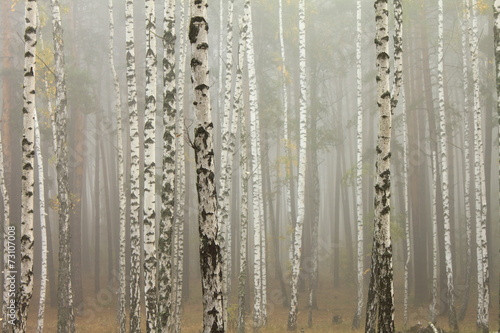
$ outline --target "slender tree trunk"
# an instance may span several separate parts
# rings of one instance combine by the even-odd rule
[[[240,194],[241,198],[240,219],[240,250],[238,284],[238,314],[237,329],[238,333],[245,333],[245,305],[246,295],[247,273],[247,252],[248,230],[248,183],[249,179],[247,165],[248,160],[247,155],[247,143],[246,118],[243,112],[244,105],[243,92],[243,71],[246,42],[245,32],[243,18],[239,17],[239,23],[240,33],[238,47],[238,66],[236,72],[236,78],[234,100],[234,112],[240,114],[239,120],[240,132],[240,176],[241,190]]]
[[[118,172],[119,217],[119,258],[118,263],[119,275],[118,304],[117,308],[119,329],[120,333],[126,333],[126,327],[126,263],[126,201],[125,190],[124,167],[123,136],[121,101],[121,96],[119,79],[114,64],[114,33],[113,0],[108,0],[109,18],[109,58],[110,66],[114,87],[115,109],[117,129],[117,134]]]
[[[207,10],[208,4],[207,0],[191,0],[191,7],[192,13],[189,30],[189,36],[192,48],[192,58],[191,62],[192,74],[192,80],[194,87],[194,102],[196,118],[195,131],[193,146],[195,154],[197,176],[198,208],[198,215],[200,239],[200,260],[202,279],[203,317],[203,333],[210,333],[225,332],[224,319],[224,299],[222,283],[222,241],[218,232],[220,227],[218,219],[213,144],[213,126],[210,103],[208,68],[208,33]]]
[[[21,219],[20,242],[21,270],[19,288],[16,301],[17,305],[17,320],[14,328],[14,332],[25,332],[27,323],[28,310],[33,292],[33,256],[34,234],[33,230],[34,222],[34,178],[35,134],[35,126],[34,119],[36,111],[35,100],[35,78],[37,30],[38,25],[37,20],[37,1],[25,1],[24,64],[23,99],[24,102],[22,111],[23,117],[22,160],[22,193],[21,208],[22,212]]]
[[[163,124],[164,128],[163,135],[163,162],[162,185],[162,202],[160,226],[159,225],[158,256],[158,329],[169,332],[173,330],[172,301],[172,239],[175,204],[175,199],[174,195],[176,146],[175,138],[176,102],[175,47],[176,36],[175,31],[175,0],[165,0],[164,5],[164,14],[163,27],[164,31],[163,40],[164,53],[163,62],[163,81],[164,85],[163,98]]]
[[[433,252],[432,259],[433,257],[432,266],[432,299],[430,309],[430,323],[436,323],[437,315],[438,287],[438,251],[439,245],[438,241],[437,218],[437,208],[436,197],[438,196],[437,187],[437,174],[438,172],[436,164],[436,152],[432,151],[432,179],[433,183],[432,196],[433,207],[432,218],[432,246]]]
[[[357,0],[357,19],[356,23],[357,29],[356,52],[356,66],[357,70],[356,74],[357,84],[357,152],[356,185],[356,196],[357,234],[357,306],[352,325],[352,329],[358,329],[360,325],[360,321],[363,307],[364,265],[364,239],[363,234],[364,230],[363,225],[363,188],[362,184],[363,174],[363,108],[362,63],[361,58],[362,54],[361,50],[362,44],[362,0]]]
[[[295,226],[294,243],[294,249],[292,265],[292,279],[291,284],[292,288],[290,309],[287,326],[289,331],[297,330],[297,324],[298,302],[297,288],[301,256],[301,244],[304,219],[304,213],[306,162],[306,150],[307,106],[307,92],[306,69],[305,9],[305,0],[299,0],[299,48],[300,92],[299,121],[300,125],[299,154],[298,200],[297,219]]]
[[[57,174],[59,214],[59,262],[58,285],[58,333],[72,333],[75,331],[73,302],[73,295],[71,283],[71,267],[70,224],[69,217],[71,205],[69,194],[68,169],[67,126],[67,106],[64,53],[63,32],[61,24],[61,17],[59,0],[51,0],[53,20],[53,29],[55,53],[56,94],[55,115],[57,146],[56,155],[56,166]]]
[[[95,228],[94,263],[94,292],[96,296],[100,290],[100,250],[101,238],[100,240],[101,232],[101,217],[100,213],[101,209],[100,182],[100,156],[99,149],[100,137],[99,135],[101,130],[99,125],[101,121],[101,117],[97,114],[96,119],[95,151],[95,159],[94,163],[95,167],[94,172],[94,203],[93,207]]]
[[[464,110],[463,114],[464,124],[464,154],[465,174],[464,195],[466,227],[466,265],[465,292],[464,299],[458,316],[460,320],[464,320],[470,297],[470,285],[472,278],[472,234],[470,192],[470,152],[469,115],[470,111],[469,106],[469,79],[467,63],[468,26],[470,25],[470,15],[469,0],[463,0],[463,10],[462,33],[461,39],[462,41],[462,61],[464,100]]]
[[[404,326],[407,327],[408,323],[409,286],[409,274],[411,259],[412,258],[411,247],[412,243],[410,229],[411,231],[411,226],[409,206],[408,185],[408,156],[409,152],[408,141],[408,124],[406,114],[407,113],[405,92],[403,84],[401,92],[403,123],[403,195],[404,205],[405,227],[406,251],[406,257],[404,269]]]
[[[130,243],[131,250],[130,259],[131,264],[130,271],[130,333],[140,332],[141,328],[140,303],[140,291],[139,287],[141,258],[140,229],[139,217],[140,201],[139,176],[140,161],[139,158],[139,139],[138,120],[137,97],[137,88],[135,68],[135,46],[134,31],[133,0],[127,0],[125,9],[126,23],[125,40],[126,38],[126,54],[127,68],[126,72],[127,84],[130,142],[131,157],[130,168]]]

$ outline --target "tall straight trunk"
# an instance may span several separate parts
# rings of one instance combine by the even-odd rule
[[[291,302],[287,328],[289,331],[296,330],[297,326],[298,300],[297,289],[302,248],[301,243],[304,220],[305,196],[306,155],[306,151],[307,135],[306,131],[307,125],[307,92],[306,69],[306,49],[305,26],[305,0],[299,0],[299,77],[300,95],[299,102],[299,160],[298,183],[298,192],[297,220],[295,224],[294,242],[293,261],[292,259]]]
[[[4,284],[3,282],[2,309],[2,317],[11,319],[8,315],[9,293],[9,288],[11,280],[8,277],[10,276],[9,261],[9,242],[8,238],[10,230],[13,230],[10,224],[10,199],[5,180],[5,170],[3,144],[3,131],[0,131],[0,193],[2,197],[2,201],[4,210],[3,217],[3,278]],[[2,325],[3,332],[9,332],[9,320],[3,320]]]
[[[466,266],[465,291],[464,300],[458,316],[460,320],[464,320],[470,297],[470,286],[472,278],[472,233],[470,191],[470,147],[469,118],[470,114],[469,103],[469,79],[467,63],[468,43],[468,27],[470,24],[470,15],[469,0],[463,0],[463,18],[461,27],[462,29],[461,39],[462,43],[462,70],[463,74],[464,106],[463,116],[464,122],[464,155],[465,173],[464,196],[466,227]]]
[[[356,26],[357,30],[356,49],[356,60],[357,100],[357,139],[356,193],[357,243],[357,305],[352,324],[352,329],[358,329],[360,325],[360,320],[363,308],[364,264],[364,239],[363,234],[364,230],[363,225],[363,187],[362,185],[363,173],[363,90],[362,81],[363,77],[361,56],[362,40],[362,0],[357,0],[357,15]]]
[[[175,28],[175,0],[165,0],[164,5],[163,34],[163,45],[164,49],[163,62],[163,156],[162,189],[161,202],[162,202],[158,241],[158,329],[169,332],[173,330],[172,301],[172,240],[175,204],[175,194],[174,185],[175,181],[176,135],[175,131],[176,125],[176,89],[175,60],[175,43],[176,39]]]
[[[95,159],[94,163],[95,167],[94,172],[94,203],[93,207],[95,228],[95,234],[94,241],[95,239],[94,252],[94,292],[96,296],[100,290],[100,258],[101,232],[101,206],[100,183],[100,171],[101,167],[100,162],[100,156],[99,149],[100,137],[99,135],[101,130],[99,125],[101,121],[101,117],[97,114],[96,119],[95,150]]]
[[[231,245],[230,240],[231,236],[230,205],[230,198],[232,174],[232,164],[235,145],[235,134],[237,121],[235,112],[230,123],[231,111],[232,66],[233,67],[232,61],[233,55],[232,49],[233,43],[233,12],[234,0],[229,0],[228,5],[227,38],[226,48],[224,98],[223,111],[221,167],[222,172],[220,176],[221,190],[219,195],[220,219],[223,242],[223,260],[224,264],[223,275],[223,285],[225,297],[227,301],[224,303],[226,316],[224,319],[225,327],[227,324],[227,310],[229,301],[231,268]],[[218,86],[222,87],[222,80]],[[221,4],[221,14],[223,7]]]
[[[180,21],[179,26],[181,27],[179,37],[180,41],[179,46],[180,51],[179,56],[177,95],[177,129],[176,142],[177,146],[176,151],[176,193],[177,197],[175,198],[176,208],[175,222],[176,224],[175,231],[177,239],[176,259],[175,296],[175,311],[173,315],[174,321],[174,332],[180,333],[181,329],[181,306],[183,293],[184,275],[184,224],[186,219],[187,213],[185,215],[186,205],[186,170],[184,140],[185,131],[184,120],[184,98],[185,74],[187,47],[186,28],[185,18],[190,17],[189,4],[187,14],[185,11],[185,5],[180,6]]]
[[[245,52],[245,35],[243,18],[239,16],[239,25],[240,31],[238,47],[238,66],[236,72],[236,76],[234,100],[234,112],[239,114],[240,138],[240,179],[241,189],[240,194],[241,198],[240,219],[240,249],[238,284],[238,300],[237,329],[238,333],[245,333],[245,306],[247,278],[247,252],[248,230],[248,183],[249,179],[247,165],[248,160],[247,155],[247,136],[246,123],[247,119],[243,113],[244,104],[243,93],[243,71]]]
[[[22,155],[22,180],[21,219],[20,242],[21,270],[19,287],[19,291],[16,296],[17,310],[17,320],[14,329],[15,332],[25,332],[27,323],[28,310],[33,292],[33,256],[34,234],[33,230],[34,222],[34,178],[35,134],[35,126],[34,119],[36,110],[35,101],[35,78],[37,31],[37,1],[25,1],[24,63],[23,100],[24,101],[22,110],[23,118]]]
[[[432,197],[433,206],[432,219],[432,246],[433,252],[432,259],[432,299],[430,307],[430,323],[436,323],[437,317],[438,287],[438,249],[439,245],[438,241],[437,220],[437,214],[436,212],[437,208],[436,197],[438,196],[437,187],[437,175],[438,171],[437,169],[436,152],[432,151],[432,178],[433,182]]]
[[[258,328],[264,325],[266,320],[263,297],[263,273],[262,268],[265,263],[263,261],[263,222],[262,176],[260,150],[260,122],[257,89],[254,40],[251,6],[251,0],[246,0],[244,6],[244,18],[246,26],[246,47],[248,67],[249,87],[250,134],[251,150],[250,168],[252,175],[252,179],[254,234],[254,328]]]
[[[69,217],[71,204],[69,194],[68,168],[67,127],[67,103],[66,90],[63,30],[61,24],[61,16],[59,0],[51,0],[53,21],[53,32],[55,52],[54,51],[56,86],[55,120],[56,128],[56,162],[59,212],[59,260],[58,283],[58,316],[57,333],[73,333],[75,330],[72,287],[71,282],[71,267],[70,224]]]
[[[156,102],[157,96],[156,92],[157,86],[156,29],[155,0],[145,0],[146,49],[146,70],[144,136],[144,179],[143,224],[144,250],[144,288],[146,307],[146,332],[155,332],[157,325],[157,289],[156,285],[157,267],[157,259],[155,242],[156,228],[156,224],[155,219],[156,215],[155,156],[155,130]]]
[[[489,332],[489,279],[488,254],[486,232],[487,206],[486,195],[484,157],[481,118],[482,112],[480,102],[480,93],[478,47],[477,8],[477,0],[473,0],[472,23],[471,27],[469,31],[470,37],[470,46],[472,66],[474,90],[474,150],[475,154],[474,165],[475,182],[476,210],[476,237],[478,272],[478,301],[477,322],[478,328],[485,332]]]
[[[440,145],[440,158],[442,186],[443,206],[444,226],[445,260],[447,284],[448,312],[448,317],[450,329],[455,332],[458,331],[458,325],[456,315],[454,300],[454,276],[453,271],[452,256],[450,222],[450,218],[448,172],[448,156],[446,126],[445,120],[444,81],[444,50],[443,27],[443,0],[438,0],[438,91],[439,113],[440,120],[439,123],[440,131],[439,135]]]
[[[411,231],[411,225],[409,207],[408,184],[408,156],[409,152],[408,141],[408,128],[406,102],[405,90],[403,85],[401,92],[403,123],[403,197],[404,205],[405,227],[406,253],[406,257],[404,269],[404,326],[408,326],[408,314],[409,292],[409,274],[411,259],[412,258],[411,247],[412,243],[410,229]]]
[[[120,85],[118,76],[116,72],[114,61],[114,31],[113,0],[108,0],[109,28],[109,62],[114,86],[115,110],[117,129],[117,139],[116,143],[118,158],[118,176],[119,216],[119,257],[118,264],[119,276],[118,299],[117,313],[118,315],[119,333],[126,333],[126,315],[125,311],[126,303],[126,216],[126,201],[125,190],[124,167],[123,136]]]
[[[498,145],[499,153],[499,166],[500,164],[500,0],[495,0],[493,5],[494,13],[494,42],[495,50],[496,72],[496,81],[497,103],[497,110],[499,125]],[[500,311],[498,317],[498,323],[500,327]],[[500,307],[500,287],[499,289],[499,309]],[[500,168],[499,170],[499,187],[500,185]],[[500,273],[499,275],[499,285],[500,283]]]
[[[196,122],[194,131],[195,135],[193,145],[195,152],[197,179],[199,232],[200,236],[200,260],[202,280],[203,315],[203,333],[210,333],[225,332],[224,319],[224,302],[222,274],[222,244],[218,231],[220,227],[218,219],[213,143],[213,124],[210,104],[208,66],[208,33],[207,10],[208,4],[207,0],[191,0],[191,11],[192,9],[189,31],[192,53],[191,67],[192,71],[192,80],[194,87],[194,102]]]
[[[140,303],[140,285],[139,287],[140,275],[141,251],[139,213],[140,206],[139,171],[140,168],[139,151],[138,109],[137,104],[137,86],[135,68],[135,48],[134,29],[133,0],[127,0],[125,8],[126,28],[125,34],[126,46],[126,68],[127,87],[129,122],[130,148],[131,152],[130,163],[130,246],[131,250],[130,259],[130,312],[129,316],[130,320],[130,333],[140,332],[141,328]]]

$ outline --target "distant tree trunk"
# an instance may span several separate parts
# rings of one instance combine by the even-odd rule
[[[23,97],[24,102],[22,111],[23,115],[22,160],[22,187],[20,244],[21,270],[19,286],[19,291],[16,297],[17,311],[17,320],[14,328],[14,332],[25,332],[27,323],[28,310],[33,292],[33,256],[34,234],[33,230],[34,222],[34,178],[35,134],[35,126],[34,119],[36,111],[35,100],[35,78],[37,31],[37,1],[25,1],[24,66]]]
[[[306,156],[307,100],[306,62],[305,16],[305,0],[299,0],[299,51],[300,89],[299,124],[300,122],[299,156],[298,199],[297,220],[295,225],[294,244],[294,249],[292,267],[292,279],[291,284],[292,288],[290,309],[287,326],[289,331],[297,330],[298,297],[297,288],[301,256],[301,244],[304,219],[304,213],[306,162]]]
[[[450,222],[450,216],[448,178],[448,164],[447,141],[445,117],[444,84],[443,72],[444,70],[444,50],[443,27],[443,0],[438,0],[438,93],[440,125],[440,129],[439,140],[440,138],[441,171],[444,220],[445,266],[446,266],[447,286],[448,310],[448,317],[450,329],[455,332],[458,331],[458,325],[456,315],[454,300],[454,278],[452,260],[452,256]]]
[[[110,67],[114,85],[115,109],[117,129],[118,177],[119,214],[119,278],[118,301],[117,311],[118,315],[119,329],[120,333],[126,333],[126,315],[125,311],[126,303],[126,217],[126,199],[125,190],[124,167],[123,137],[122,126],[121,96],[119,79],[114,64],[114,33],[113,0],[108,0],[109,18],[109,57]]]
[[[432,151],[432,185],[433,183],[432,194],[433,209],[432,218],[432,247],[433,251],[432,278],[432,299],[430,309],[430,323],[436,323],[437,315],[438,287],[438,251],[439,245],[438,241],[437,218],[437,214],[436,212],[437,208],[436,197],[438,196],[437,187],[437,175],[438,171],[437,169],[436,152]]]
[[[156,29],[155,0],[145,0],[146,47],[146,70],[144,136],[144,191],[143,224],[144,250],[144,288],[146,307],[146,332],[155,332],[157,325],[157,290],[156,283],[157,267],[156,248],[155,243],[156,225],[155,218],[156,214],[155,157],[155,130],[156,102],[157,96],[156,92],[157,86],[156,33]]]
[[[164,85],[163,98],[163,124],[164,128],[163,137],[163,164],[161,201],[162,203],[158,245],[158,330],[169,332],[173,331],[172,294],[172,239],[175,205],[175,197],[174,197],[176,145],[175,139],[176,101],[175,48],[176,35],[175,30],[175,0],[165,0],[164,4],[163,37],[164,56],[163,61],[163,81]]]
[[[233,56],[233,8],[234,0],[229,0],[228,5],[227,40],[226,49],[224,99],[223,108],[222,143],[221,151],[221,173],[220,177],[221,189],[219,196],[221,230],[223,238],[223,260],[224,264],[223,275],[223,285],[226,302],[224,304],[226,317],[224,319],[225,326],[227,326],[227,311],[229,300],[230,291],[231,263],[231,222],[229,218],[230,214],[230,196],[232,180],[232,164],[235,147],[235,136],[237,121],[235,112],[233,115],[232,122],[230,122],[231,112],[231,99]],[[221,80],[219,86],[223,86]],[[221,3],[221,13],[223,8]],[[222,72],[220,76],[222,79]]]
[[[479,64],[478,53],[477,0],[473,0],[472,25],[469,31],[470,37],[470,44],[474,90],[474,149],[475,155],[474,164],[476,203],[476,232],[477,260],[478,264],[477,268],[478,286],[478,303],[477,322],[478,328],[485,333],[489,332],[489,288],[488,283],[489,279],[488,254],[486,232],[486,227],[487,209],[485,179],[484,156],[482,134],[481,116],[482,112],[480,102]]]
[[[101,209],[100,182],[100,155],[99,151],[100,135],[101,130],[99,125],[101,121],[101,117],[98,115],[96,115],[96,123],[95,146],[95,159],[94,163],[95,167],[94,172],[94,203],[93,207],[95,228],[94,263],[94,292],[96,296],[100,290],[100,260],[101,228],[101,217],[100,213]]]
[[[189,34],[192,50],[191,66],[192,70],[192,80],[194,87],[194,102],[196,117],[194,144],[197,178],[197,188],[199,205],[198,210],[198,215],[200,239],[200,259],[202,279],[203,314],[203,333],[210,333],[225,332],[224,319],[224,299],[222,287],[222,246],[220,236],[218,232],[220,226],[218,221],[213,144],[213,126],[210,103],[208,68],[208,43],[207,0],[191,0],[191,7],[192,13],[189,30]]]
[[[496,71],[496,80],[497,102],[497,110],[499,125],[499,129],[500,127],[500,0],[495,0],[493,5],[494,13],[494,41],[495,49]],[[500,130],[499,131],[498,141],[499,157],[499,166],[500,164]],[[500,311],[498,317],[498,323],[500,327]],[[499,309],[500,307],[500,287],[499,289]],[[500,168],[499,170],[499,187],[500,185]],[[500,282],[500,273],[499,275],[499,284]]]
[[[71,267],[70,224],[69,217],[71,205],[69,194],[68,167],[67,126],[67,102],[66,91],[63,31],[61,24],[61,15],[60,11],[59,0],[51,0],[53,21],[53,29],[55,53],[56,94],[55,113],[56,135],[57,140],[56,161],[58,192],[59,234],[59,261],[58,284],[58,316],[57,333],[73,333],[75,330],[73,300],[73,295],[71,283]]]
[[[462,44],[462,72],[463,72],[464,108],[463,116],[464,122],[464,153],[465,173],[464,196],[466,227],[466,266],[465,289],[465,293],[462,307],[459,313],[459,320],[464,320],[470,297],[470,285],[472,278],[472,234],[470,192],[470,150],[469,115],[470,111],[469,106],[469,79],[467,61],[468,27],[470,24],[470,15],[469,0],[463,0],[463,9],[462,32],[461,36]]]
[[[238,284],[238,306],[237,329],[238,333],[245,333],[245,305],[246,295],[247,273],[247,252],[248,230],[248,183],[249,179],[247,165],[248,160],[247,155],[247,141],[246,118],[243,112],[244,105],[243,92],[243,71],[245,51],[246,46],[245,43],[246,40],[243,20],[240,16],[239,23],[240,33],[238,47],[238,66],[236,72],[236,78],[234,98],[234,112],[239,114],[240,138],[240,177],[241,189],[240,194],[241,198],[240,219],[240,250]]]
[[[364,239],[363,234],[364,230],[363,225],[363,188],[362,184],[363,174],[363,92],[362,80],[363,78],[362,71],[362,62],[361,58],[362,54],[361,50],[362,46],[362,0],[357,0],[357,19],[356,23],[357,29],[356,52],[357,82],[357,150],[356,191],[357,239],[357,305],[352,324],[352,329],[358,329],[360,325],[360,321],[363,307],[364,265]]]
[[[133,0],[127,0],[125,8],[126,24],[125,36],[126,44],[126,55],[127,67],[126,71],[128,104],[131,158],[130,165],[130,244],[131,251],[130,258],[131,265],[130,270],[130,333],[140,332],[141,323],[140,308],[140,290],[139,288],[141,255],[139,212],[140,206],[139,172],[140,168],[139,151],[138,109],[137,104],[137,88],[135,68],[135,42],[134,35]]]

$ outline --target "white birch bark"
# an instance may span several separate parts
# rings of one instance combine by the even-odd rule
[[[179,35],[180,44],[179,47],[180,51],[179,56],[177,95],[177,101],[178,105],[177,110],[177,129],[176,142],[177,146],[176,151],[176,173],[177,185],[176,196],[176,229],[177,245],[175,254],[176,264],[175,289],[174,332],[181,333],[181,321],[183,284],[184,236],[185,206],[185,186],[186,182],[185,171],[185,159],[184,136],[185,132],[184,119],[184,90],[186,74],[185,73],[187,48],[188,47],[186,32],[187,31],[185,19],[190,17],[189,3],[187,3],[188,9],[186,13],[184,5],[180,6],[180,21],[179,26],[181,27]]]
[[[129,121],[130,148],[131,152],[130,171],[130,244],[131,251],[130,258],[131,263],[130,272],[130,333],[140,332],[141,325],[140,306],[140,291],[139,287],[140,275],[140,250],[141,252],[139,213],[140,205],[139,172],[140,165],[139,154],[139,139],[138,120],[137,97],[137,85],[136,78],[134,25],[133,0],[127,0],[125,8],[126,28],[125,34],[126,44],[126,55],[127,67],[126,71]]]
[[[378,317],[378,332],[394,332],[394,299],[391,234],[390,229],[390,147],[392,120],[392,109],[397,105],[397,96],[391,96],[389,79],[390,65],[389,57],[388,14],[388,7],[387,0],[375,0],[376,30],[375,42],[376,46],[377,88],[377,101],[379,116],[379,125],[376,152],[377,152],[376,165],[375,205],[374,234],[369,292],[368,296],[365,332],[375,332],[375,324]],[[399,84],[398,75],[396,74],[395,85]],[[395,47],[400,46],[395,37]],[[401,68],[396,67],[397,73]]]
[[[2,306],[2,318],[8,318],[8,311],[7,307],[9,303],[9,286],[11,281],[8,279],[9,275],[9,248],[8,239],[10,223],[10,200],[5,181],[5,172],[2,135],[0,130],[0,193],[2,197],[4,210],[3,217],[4,224],[3,227],[3,251],[4,249],[3,258],[3,293],[2,297],[3,301]],[[3,332],[8,332],[9,329],[8,324],[8,320],[2,320],[2,326]]]
[[[254,233],[254,328],[258,328],[264,325],[265,321],[265,311],[263,308],[263,280],[262,267],[263,263],[262,240],[263,209],[262,190],[262,178],[260,152],[260,130],[259,109],[257,93],[256,68],[255,66],[254,45],[251,5],[251,0],[246,0],[244,8],[244,17],[246,28],[246,47],[248,67],[249,85],[250,136],[251,146],[250,169],[252,173],[253,214],[254,226],[253,224]]]
[[[472,228],[471,217],[470,178],[470,149],[469,116],[470,112],[469,105],[469,79],[467,62],[468,44],[468,28],[470,24],[470,15],[469,0],[463,0],[463,18],[461,26],[462,32],[461,36],[462,46],[462,67],[463,79],[464,101],[464,110],[463,114],[464,122],[464,169],[465,167],[464,194],[465,215],[466,223],[466,271],[465,292],[463,304],[459,314],[459,320],[462,320],[465,316],[470,296],[470,285],[472,278]]]
[[[108,0],[109,29],[109,61],[114,87],[115,109],[117,129],[117,133],[118,175],[119,217],[119,277],[118,304],[117,308],[119,329],[120,333],[126,333],[126,315],[125,311],[126,303],[126,252],[125,248],[126,244],[126,200],[125,191],[124,168],[123,138],[122,125],[121,96],[119,80],[115,67],[114,60],[114,33],[113,0]]]
[[[356,178],[356,197],[357,235],[357,306],[352,325],[352,329],[358,329],[360,325],[360,320],[363,307],[363,287],[364,260],[363,213],[363,187],[362,185],[363,173],[363,106],[362,63],[361,58],[362,54],[361,50],[362,44],[362,0],[357,0],[357,11],[356,28],[357,32],[356,47],[356,55],[357,109],[357,148],[356,157],[357,161]]]
[[[406,102],[404,86],[404,82],[402,82],[401,97],[402,105],[403,127],[403,186],[405,225],[406,253],[407,258],[406,259],[404,269],[404,322],[405,328],[408,324],[408,314],[409,292],[409,268],[412,254],[411,251],[411,247],[412,243],[410,230],[411,230],[410,220],[408,184],[408,155],[409,151],[408,144],[408,130]]]
[[[444,93],[444,50],[443,27],[444,16],[443,13],[443,0],[438,0],[438,92],[439,114],[440,121],[439,123],[440,131],[439,135],[440,145],[440,157],[443,205],[444,228],[445,266],[447,283],[448,313],[449,326],[452,331],[458,331],[458,326],[455,308],[454,279],[452,260],[451,241],[450,218],[449,197],[447,139]]]
[[[243,112],[244,105],[243,92],[243,71],[246,43],[243,19],[240,15],[239,22],[240,33],[238,47],[238,66],[236,72],[236,78],[234,100],[234,107],[235,113],[239,114],[240,138],[240,176],[241,190],[240,194],[241,198],[240,219],[240,254],[239,263],[238,286],[238,306],[237,329],[238,333],[245,333],[245,304],[246,294],[247,272],[247,252],[248,230],[248,186],[249,176],[247,165],[248,160],[247,153],[247,141],[246,118]]]
[[[235,136],[237,121],[236,114],[234,114],[230,122],[231,114],[231,98],[232,78],[233,56],[233,12],[234,0],[228,0],[227,37],[225,67],[224,101],[223,110],[222,141],[221,168],[222,172],[220,177],[221,189],[219,197],[220,217],[221,228],[223,239],[223,260],[224,264],[223,277],[224,283],[223,285],[226,302],[224,303],[226,316],[223,320],[227,326],[227,312],[230,290],[231,262],[231,246],[230,239],[231,235],[230,206],[230,200],[232,177],[232,168],[233,156],[235,148]]]
[[[47,255],[48,249],[47,244],[46,221],[45,217],[46,217],[44,189],[44,182],[43,161],[41,151],[39,126],[36,111],[34,117],[35,141],[35,150],[37,165],[38,188],[39,194],[40,221],[41,235],[41,261],[40,284],[39,306],[37,322],[37,333],[43,333],[45,309],[47,277]]]
[[[470,32],[470,44],[472,67],[474,90],[474,143],[475,159],[474,164],[475,182],[476,204],[476,237],[478,269],[478,307],[477,320],[478,328],[487,333],[489,329],[489,289],[488,282],[489,278],[488,257],[486,231],[486,224],[487,212],[484,165],[484,150],[482,138],[481,111],[480,99],[478,49],[477,7],[478,5],[477,0],[473,0],[472,25]]]
[[[433,252],[432,259],[433,257],[432,268],[432,299],[430,307],[430,322],[435,324],[437,317],[438,286],[438,248],[439,244],[438,241],[437,218],[437,210],[436,199],[438,195],[437,190],[437,178],[436,153],[432,151],[432,177],[433,181],[432,196],[432,204],[433,208],[432,215],[432,248]]]
[[[219,232],[220,228],[217,212],[217,195],[216,191],[213,143],[213,124],[210,104],[208,66],[208,43],[207,0],[191,0],[191,11],[192,9],[189,32],[192,54],[191,64],[192,74],[192,80],[194,87],[194,103],[196,117],[195,134],[193,145],[195,152],[198,200],[199,201],[198,214],[200,241],[200,260],[202,280],[203,315],[203,333],[210,333],[225,332],[224,319],[224,297],[222,287],[222,246]]]
[[[157,327],[157,290],[156,283],[157,269],[156,246],[155,247],[156,224],[155,220],[156,214],[156,209],[155,160],[155,124],[157,89],[156,28],[155,0],[145,0],[146,51],[146,70],[144,132],[144,189],[143,226],[144,248],[144,288],[146,307],[146,332],[155,332]]]
[[[306,164],[306,147],[307,139],[306,135],[307,123],[307,90],[306,67],[306,47],[305,24],[305,0],[299,0],[299,84],[300,88],[299,107],[299,150],[298,183],[297,200],[298,198],[297,213],[297,220],[295,224],[294,245],[294,250],[292,263],[291,300],[290,310],[288,320],[288,330],[296,330],[297,326],[298,300],[298,293],[297,289],[299,274],[302,248],[301,247],[305,208],[305,186]]]
[[[53,22],[53,27],[56,88],[55,118],[56,138],[56,162],[59,212],[59,261],[58,284],[58,333],[73,333],[75,330],[73,300],[71,281],[71,269],[70,224],[69,217],[71,204],[69,195],[68,166],[67,129],[67,103],[65,73],[64,47],[63,30],[61,24],[61,16],[59,0],[51,0]]]
[[[34,234],[33,230],[34,222],[34,178],[35,134],[34,118],[36,110],[35,101],[36,61],[37,25],[37,1],[25,1],[24,64],[23,99],[23,126],[22,149],[22,180],[21,219],[20,242],[21,270],[19,288],[16,301],[17,305],[17,318],[14,332],[25,332],[27,323],[28,310],[33,292],[33,256]]]
[[[173,328],[172,303],[172,240],[175,204],[175,196],[174,185],[175,181],[176,135],[176,110],[175,43],[176,39],[175,24],[175,0],[164,0],[163,35],[163,46],[164,50],[163,59],[163,153],[162,192],[161,196],[162,202],[158,241],[158,329],[167,332],[171,332]]]

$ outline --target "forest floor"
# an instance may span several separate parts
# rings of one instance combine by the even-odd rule
[[[307,324],[308,316],[308,310],[306,306],[307,295],[304,291],[299,296],[298,332],[320,332],[324,333],[343,332],[361,333],[364,329],[354,330],[350,329],[355,308],[355,299],[356,291],[354,286],[342,285],[341,288],[334,289],[323,285],[318,297],[318,310],[313,311],[313,325],[310,329]],[[98,294],[85,297],[84,305],[85,311],[76,317],[76,324],[77,332],[88,333],[118,333],[116,315],[116,293],[114,289],[103,287]],[[182,320],[182,333],[200,333],[202,314],[199,281],[192,280],[190,291],[190,297],[184,301]],[[287,332],[286,327],[288,315],[288,309],[272,302],[273,296],[279,289],[269,286],[268,313],[268,325],[258,332],[269,333]],[[414,307],[410,298],[409,321],[409,327],[418,324],[427,325],[428,319],[428,306]],[[470,305],[465,320],[459,323],[461,333],[475,333],[475,296],[471,295]],[[45,319],[45,332],[57,332],[57,308],[47,304]],[[38,301],[35,294],[30,307],[29,321],[27,332],[35,332],[38,307]],[[396,332],[403,331],[403,302],[397,296],[395,306]],[[498,307],[498,301],[495,297],[491,303],[490,315],[492,326],[490,331],[497,329]],[[236,300],[233,299],[229,311],[229,323],[234,325],[236,318]],[[447,316],[439,316],[437,326],[448,331]],[[247,316],[248,332],[252,332],[252,316],[249,312]],[[401,296],[404,291],[396,286],[396,294]],[[333,325],[332,320],[335,315],[338,322]],[[228,332],[236,332],[231,326]],[[364,327],[363,320],[360,327]]]

